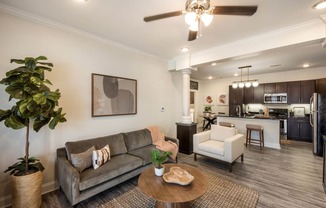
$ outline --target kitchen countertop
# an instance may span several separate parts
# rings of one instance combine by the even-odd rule
[[[218,115],[218,117],[226,117],[235,118],[239,118],[244,119],[242,118],[249,119],[267,119],[276,120],[280,120],[274,116],[267,116],[269,117],[261,115],[259,116],[260,115],[250,116],[240,116],[242,117],[236,116],[232,116],[222,115]]]

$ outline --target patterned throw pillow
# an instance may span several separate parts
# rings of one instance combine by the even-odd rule
[[[95,147],[93,146],[84,152],[76,154],[71,154],[71,161],[72,165],[76,168],[77,171],[81,173],[82,171],[91,166],[92,166],[92,153],[95,149]]]
[[[97,169],[98,168],[109,160],[110,160],[110,152],[109,145],[106,145],[106,146],[99,150],[94,150],[92,155],[93,167],[95,169]]]

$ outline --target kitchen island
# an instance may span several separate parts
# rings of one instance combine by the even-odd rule
[[[245,117],[223,116],[218,116],[217,119],[217,124],[220,122],[229,122],[234,124],[239,133],[243,134],[245,139],[245,136],[246,138],[246,124],[249,124],[260,125],[264,127],[264,146],[267,147],[277,149],[281,149],[280,142],[280,120],[278,119],[273,118],[257,117],[252,116],[250,117]],[[252,138],[258,138],[258,132],[252,132]]]

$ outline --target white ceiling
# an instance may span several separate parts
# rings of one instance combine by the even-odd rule
[[[181,47],[188,46],[193,54],[210,48],[283,28],[317,19],[326,12],[326,10],[317,11],[311,8],[318,0],[211,0],[211,6],[234,5],[258,5],[258,10],[252,17],[242,16],[215,16],[211,25],[203,29],[201,38],[191,42],[187,41],[188,29],[183,16],[169,18],[147,23],[143,21],[143,17],[152,15],[180,10],[184,9],[186,0],[126,0],[122,1],[104,0],[89,0],[85,3],[80,3],[74,0],[0,0],[0,7],[17,11],[21,10],[29,15],[35,15],[94,35],[116,43],[148,53],[166,60],[182,55],[180,51]],[[229,77],[238,71],[238,67],[244,65],[254,65],[250,73],[257,74],[296,69],[305,62],[311,63],[313,67],[326,67],[325,57],[326,49],[322,49],[319,41],[286,48],[267,52],[260,54],[249,54],[249,56],[219,61],[215,67],[209,66],[199,66],[198,71],[192,74],[192,78],[201,79],[207,79],[208,76],[218,77]],[[282,65],[279,67],[269,67],[278,64]]]

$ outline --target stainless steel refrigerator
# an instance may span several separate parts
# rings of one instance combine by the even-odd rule
[[[314,93],[310,100],[310,124],[313,128],[313,153],[319,156],[323,156],[323,135],[326,135],[326,93]]]

